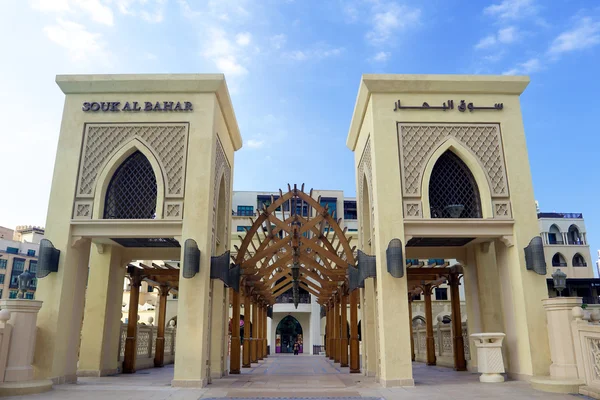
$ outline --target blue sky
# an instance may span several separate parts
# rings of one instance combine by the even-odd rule
[[[543,211],[584,212],[594,260],[600,245],[600,220],[597,156],[600,145],[600,131],[594,120],[599,115],[600,69],[600,2],[595,0],[443,0],[413,1],[351,0],[342,1],[226,0],[206,1],[178,0],[36,0],[4,2],[0,19],[0,43],[2,47],[0,109],[2,139],[0,149],[5,185],[0,201],[0,225],[44,224],[64,97],[53,81],[57,73],[174,73],[225,72],[245,146],[236,155],[234,190],[275,190],[289,183],[305,183],[307,187],[342,189],[351,197],[355,192],[352,154],[344,145],[362,73],[530,74],[532,83],[521,97],[535,193]]]

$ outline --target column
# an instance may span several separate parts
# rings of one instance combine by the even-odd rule
[[[259,361],[264,359],[263,358],[263,308],[262,304],[258,304],[260,305],[257,305],[258,317],[257,316],[258,323],[257,346],[257,358]]]
[[[348,367],[348,332],[347,309],[347,302],[348,298],[347,295],[343,295],[341,299],[341,332],[340,349],[341,347],[340,366],[342,367]]]
[[[224,336],[223,331],[224,328],[223,319],[226,319],[227,315],[223,313],[223,302],[225,295],[225,287],[222,281],[216,279],[212,279],[211,282],[212,287],[211,316],[210,343],[210,370],[211,378],[221,378],[223,375],[223,366],[222,349]]]
[[[267,338],[269,333],[268,330],[268,306],[266,303],[264,307],[263,318],[263,346],[264,358],[268,358],[268,350],[267,346],[268,346]]]
[[[89,261],[89,281],[95,284],[87,286],[86,297],[77,372],[79,376],[104,376],[117,373],[119,366],[118,354],[121,328],[123,285],[126,269],[122,260],[120,248],[116,246],[97,244],[93,244]]]
[[[240,340],[240,293],[230,289],[230,293],[232,301],[232,326],[230,358],[230,374],[240,374],[240,349],[241,345]]]
[[[432,302],[431,304],[431,284],[425,284],[423,286],[425,301],[426,327],[426,333],[427,365],[436,365],[435,346],[433,331]]]
[[[459,277],[458,273],[451,273],[449,279],[451,299],[452,319],[453,348],[454,358],[454,369],[458,371],[467,371],[464,350],[464,341],[462,333],[462,325],[460,305],[459,284]]]
[[[251,362],[254,363],[258,362],[257,353],[257,347],[258,339],[257,341],[258,331],[257,304],[254,302],[252,302],[252,335],[250,351],[251,349]]]
[[[127,334],[125,346],[125,351],[123,365],[123,373],[135,373],[137,369],[135,369],[137,353],[137,325],[139,298],[139,293],[141,282],[141,277],[136,274],[130,275],[131,284],[128,319]]]
[[[364,307],[361,327],[363,334],[363,350],[365,353],[366,364],[362,366],[366,371],[366,375],[375,377],[377,374],[377,366],[378,362],[377,357],[377,340],[375,310],[376,304],[375,297],[375,289],[374,280],[370,278],[365,280],[365,292]]]
[[[334,343],[333,344],[334,362],[339,364],[340,360],[340,350],[339,346],[340,340],[340,306],[338,296],[337,294],[333,299],[334,303],[334,308],[333,319],[334,317],[333,326],[334,331],[333,334],[333,339]]]
[[[350,298],[350,373],[359,373],[360,371],[359,351],[358,328],[358,303],[359,289],[355,289],[354,291],[349,294]]]
[[[411,360],[415,362],[415,354],[414,339],[413,335],[412,310],[412,304],[413,300],[412,295],[413,294],[409,293],[408,298],[408,302],[409,306],[408,309],[409,313],[410,331],[410,336],[411,356]]]
[[[244,298],[244,331],[243,354],[243,360],[242,364],[243,368],[251,368],[251,352],[250,335],[251,331],[250,324],[251,319],[250,312],[251,307],[250,302],[251,298],[245,291]]]
[[[154,367],[164,367],[164,354],[165,334],[167,298],[170,288],[166,285],[161,285],[159,288],[160,293],[159,296],[159,307],[158,314],[157,333],[155,350]]]
[[[332,322],[331,314],[332,316],[331,306],[328,304],[326,307],[326,355],[330,360],[333,359],[332,346],[331,336],[332,328]]]

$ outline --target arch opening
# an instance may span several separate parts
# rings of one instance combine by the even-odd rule
[[[288,315],[279,322],[276,329],[276,353],[293,353],[293,346],[296,341],[299,345],[299,353],[303,353],[303,332],[301,324],[296,318],[291,315]]]
[[[568,265],[567,264],[566,260],[562,254],[558,253],[556,253],[552,258],[552,266],[555,267],[565,267]]]
[[[480,195],[477,183],[473,175],[466,164],[457,155],[448,149],[438,159],[433,168],[429,182],[429,201],[431,218],[482,218],[482,211]]]
[[[573,258],[572,262],[574,267],[586,267],[587,265],[587,264],[584,258],[581,254],[577,253],[576,253]]]
[[[549,228],[548,237],[548,244],[564,244],[560,230],[556,224],[554,224]]]
[[[568,239],[568,244],[573,245],[578,245],[583,244],[583,241],[579,230],[577,226],[573,224],[569,227],[567,235]]]
[[[135,151],[120,165],[113,175],[106,191],[103,219],[155,219],[157,206],[157,181],[151,164],[144,154],[139,151]]]

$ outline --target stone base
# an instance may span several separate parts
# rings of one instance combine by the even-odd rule
[[[173,379],[171,382],[171,386],[174,387],[195,388],[201,388],[206,387],[208,383],[206,379],[195,380],[191,380]]]
[[[501,383],[505,381],[505,379],[503,375],[495,373],[482,373],[480,377],[479,376],[479,381],[483,383]]]
[[[547,376],[540,376],[536,377],[532,377],[530,380],[531,387],[535,389],[546,392],[557,393],[567,393],[578,394],[581,386],[585,383],[583,380],[573,379],[563,379],[555,378]]]
[[[100,377],[109,376],[113,375],[118,374],[119,371],[116,367],[115,369],[97,370],[78,370],[77,372],[77,376],[80,377]]]
[[[579,389],[579,394],[590,397],[596,399],[600,399],[600,390],[589,386],[581,386]]]
[[[12,382],[8,382],[0,383],[0,397],[9,396],[15,396],[36,394],[46,392],[52,390],[53,382],[50,380],[30,380],[32,381]]]
[[[412,379],[398,379],[392,380],[394,379],[387,380],[383,379],[379,379],[379,381],[384,388],[395,387],[413,387],[414,385],[414,380]]]

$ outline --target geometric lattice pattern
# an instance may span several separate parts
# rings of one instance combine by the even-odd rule
[[[436,124],[399,124],[401,144],[403,192],[405,196],[420,196],[422,178],[425,167],[433,152],[445,141],[452,137],[472,152],[479,161],[491,185],[491,197],[508,196],[508,188],[499,128],[496,124],[442,125]]]
[[[151,219],[155,218],[157,197],[157,186],[155,174],[149,161],[141,152],[136,151],[127,158],[119,167],[114,174],[109,184],[106,194],[104,209],[104,219]]]
[[[358,167],[358,181],[359,215],[364,215],[363,212],[362,207],[364,207],[362,199],[365,188],[363,187],[365,179],[366,178],[369,201],[371,208],[370,212],[371,214],[371,230],[373,231],[375,227],[373,223],[374,219],[373,213],[374,209],[374,206],[372,198],[373,193],[372,188],[372,176],[371,153],[370,137],[368,138],[361,158]],[[363,237],[371,237],[372,232],[367,233],[363,232],[363,223],[361,221],[360,230]]]
[[[592,376],[594,381],[600,380],[600,339],[593,337],[588,337],[588,344],[590,352],[589,357],[590,357],[591,369]]]
[[[188,124],[162,124],[158,125],[134,124],[111,125],[97,124],[88,124],[85,134],[79,176],[77,197],[93,197],[95,188],[96,180],[102,168],[112,155],[127,142],[132,139],[137,138],[148,146],[156,155],[164,173],[166,196],[183,197],[184,191],[185,168]]]
[[[440,156],[433,168],[429,184],[429,199],[431,210],[431,218],[482,218],[481,210],[477,185],[473,177],[468,168],[461,159],[449,150]]]

